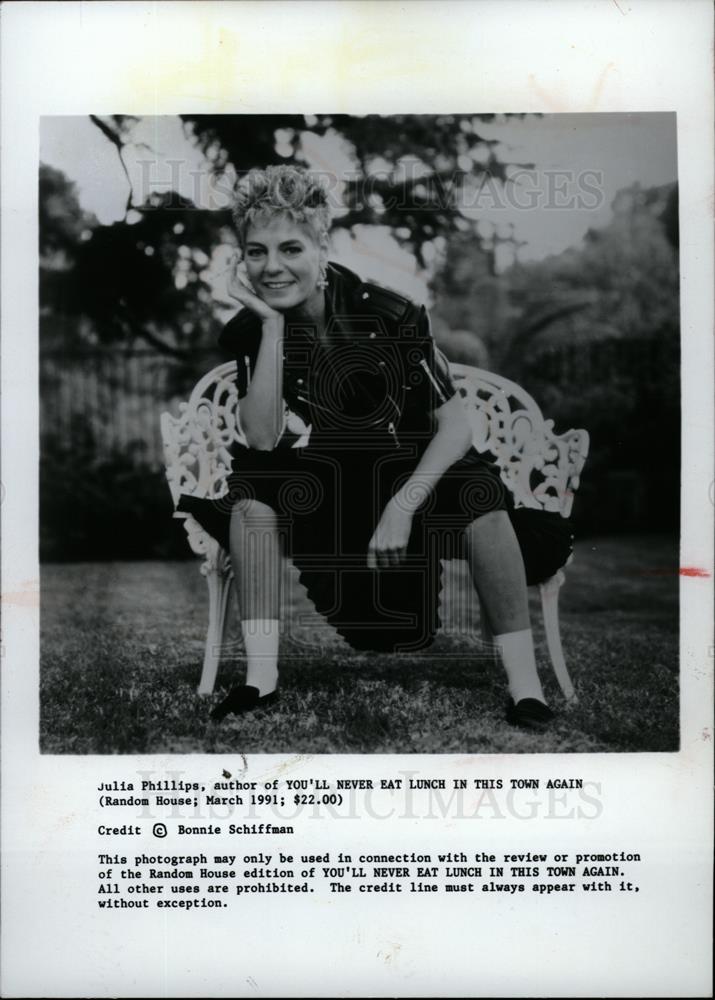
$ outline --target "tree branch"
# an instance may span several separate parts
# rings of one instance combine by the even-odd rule
[[[120,162],[128,183],[129,191],[125,208],[125,212],[129,212],[133,207],[133,189],[131,179],[123,155],[124,144],[118,132],[110,128],[102,119],[95,115],[89,115],[90,120],[115,147],[117,151]]]

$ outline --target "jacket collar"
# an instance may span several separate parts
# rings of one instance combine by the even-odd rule
[[[326,290],[326,322],[330,324],[332,335],[352,336],[353,332],[351,322],[360,311],[361,301],[358,293],[363,284],[362,279],[349,268],[331,261],[328,265],[326,275],[328,282],[328,286]]]
[[[362,284],[362,279],[354,272],[345,266],[329,261],[326,274],[328,285],[326,292],[326,317],[350,313],[354,307],[354,301],[357,291]]]

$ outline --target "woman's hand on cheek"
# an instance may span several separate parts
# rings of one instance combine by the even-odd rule
[[[399,504],[394,497],[387,504],[368,546],[367,563],[370,568],[382,568],[399,565],[405,559],[412,523],[412,513]]]
[[[227,292],[242,305],[250,309],[262,320],[269,320],[278,318],[282,315],[270,306],[258,296],[251,285],[246,272],[245,264],[241,263],[237,253],[232,258],[228,268]]]

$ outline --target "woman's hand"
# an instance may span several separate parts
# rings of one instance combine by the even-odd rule
[[[437,431],[425,450],[417,466],[408,480],[386,506],[369,544],[368,551],[368,564],[371,568],[398,565],[404,560],[414,514],[431,494],[448,468],[466,453],[471,443],[472,434],[461,397],[457,394],[436,410]]]
[[[367,564],[372,569],[399,565],[405,559],[412,523],[412,514],[393,497],[387,504],[368,546]]]
[[[239,261],[239,256],[236,252],[232,258],[228,269],[227,292],[242,305],[250,309],[263,321],[274,320],[282,318],[282,314],[272,308],[258,296],[250,284],[246,271],[245,264]]]

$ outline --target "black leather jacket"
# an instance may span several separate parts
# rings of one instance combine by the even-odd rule
[[[359,440],[369,447],[401,447],[406,441],[426,443],[435,431],[433,411],[456,393],[446,361],[435,346],[426,309],[400,294],[359,278],[352,270],[331,262],[327,272],[325,338],[318,340],[315,329],[286,315],[284,345],[283,396],[289,410],[311,427],[310,444]],[[243,308],[223,329],[219,342],[228,355],[236,360],[239,399],[246,393],[261,342],[261,320],[251,311]],[[284,433],[279,446],[292,446],[296,438]]]

